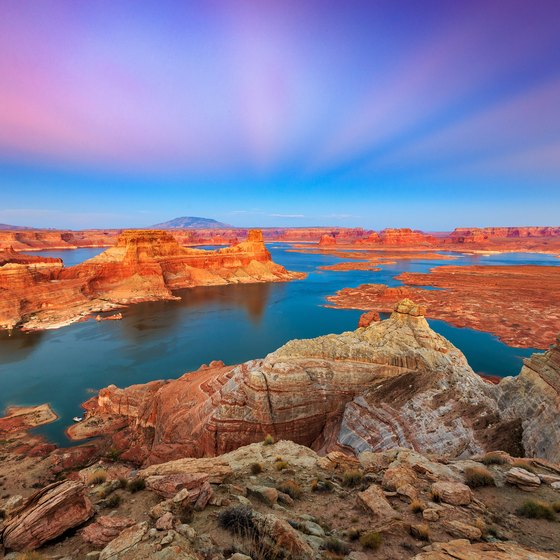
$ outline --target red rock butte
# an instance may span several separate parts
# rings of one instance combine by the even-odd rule
[[[274,262],[265,246],[261,230],[249,230],[247,241],[213,251],[182,247],[169,232],[157,230],[128,230],[119,235],[116,245],[97,256],[74,267],[64,268],[60,260],[19,255],[12,250],[0,254],[0,303],[0,327],[11,328],[22,326],[31,329],[53,328],[67,324],[96,312],[112,310],[122,305],[144,301],[175,299],[174,290],[193,287],[242,283],[287,281],[304,277],[302,273],[290,272]]]

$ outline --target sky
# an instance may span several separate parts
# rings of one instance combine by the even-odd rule
[[[203,0],[199,1],[131,0],[0,0],[0,222],[38,227],[140,227],[187,215],[213,218],[237,226],[361,226],[370,229],[407,226],[435,232],[460,226],[560,225],[560,2],[556,0],[366,0]]]

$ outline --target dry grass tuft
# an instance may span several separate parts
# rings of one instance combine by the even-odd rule
[[[373,531],[368,532],[364,533],[360,536],[360,543],[364,548],[372,550],[377,550],[381,546],[382,542],[382,537],[381,533]]]
[[[95,485],[103,483],[107,480],[107,472],[103,469],[97,469],[88,474],[87,479],[87,485]]]
[[[495,481],[493,476],[491,472],[485,467],[481,466],[482,467],[472,467],[466,468],[464,474],[465,478],[465,482],[468,486],[472,488],[476,488],[490,486],[495,486]]]
[[[528,499],[516,511],[517,515],[528,518],[535,519],[545,519],[553,522],[556,518],[554,508],[549,504],[540,500]]]

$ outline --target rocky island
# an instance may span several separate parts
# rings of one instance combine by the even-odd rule
[[[34,330],[59,327],[76,321],[95,313],[112,310],[128,304],[147,301],[176,299],[172,291],[183,288],[240,283],[286,281],[303,277],[302,273],[292,272],[273,262],[265,246],[261,230],[250,230],[246,241],[214,251],[182,247],[167,231],[149,230],[130,230],[122,233],[114,246],[94,258],[73,267],[63,268],[62,260],[22,255],[11,250],[0,253],[0,325],[3,329],[23,328]]]

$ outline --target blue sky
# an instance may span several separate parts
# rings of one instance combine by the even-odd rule
[[[487,0],[470,2],[382,0],[365,2],[212,0],[201,2],[46,0],[4,0],[0,5],[0,222],[41,227],[129,227],[149,225],[181,215],[207,216],[239,226],[341,225],[375,228],[408,226],[428,230],[447,230],[456,226],[497,225],[559,225],[560,207],[560,4],[556,1]]]

